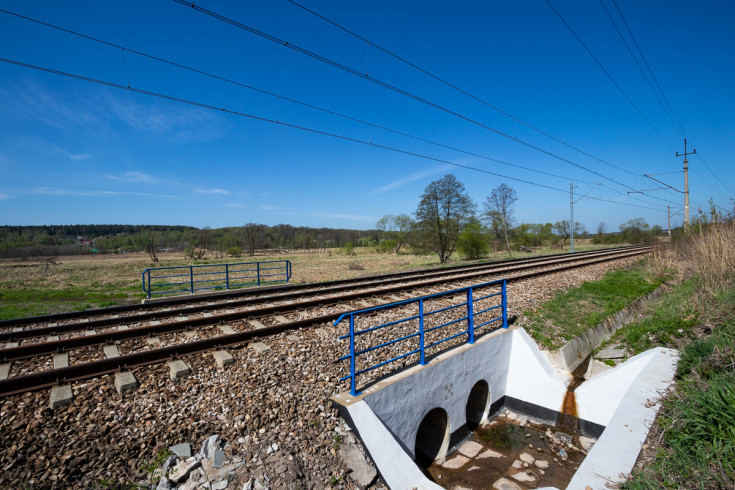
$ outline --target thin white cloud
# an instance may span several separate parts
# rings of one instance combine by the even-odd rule
[[[157,179],[149,175],[142,172],[134,171],[128,171],[121,175],[116,175],[106,174],[105,177],[109,179],[124,182],[155,182]]]
[[[224,206],[226,207],[237,208],[247,208],[248,206],[244,204],[236,202],[231,203]]]
[[[263,203],[260,207],[261,209],[270,211],[280,209],[278,208],[270,205],[264,204]]]
[[[15,196],[12,196],[8,194],[0,193],[0,200],[4,200],[11,199]]]
[[[214,194],[221,195],[228,195],[231,193],[228,191],[223,189],[217,188],[213,188],[215,189],[196,189],[195,193],[196,192],[201,194],[216,195]]]
[[[100,190],[73,190],[45,187],[39,187],[29,192],[32,194],[79,197],[111,197],[134,196],[148,197],[165,198],[176,198],[176,196],[171,195],[147,193],[110,191]]]
[[[386,185],[370,191],[368,195],[374,195],[394,190],[416,181],[417,181],[446,170],[446,165],[442,165],[417,172],[397,180]]]
[[[26,148],[33,150],[46,155],[57,156],[62,156],[73,161],[81,161],[92,157],[88,154],[73,154],[65,149],[60,147],[57,145],[42,138],[34,137],[20,139],[20,140],[15,143],[17,147]]]
[[[87,154],[76,154],[72,155],[69,155],[70,160],[79,161],[85,160],[91,157],[91,155]]]

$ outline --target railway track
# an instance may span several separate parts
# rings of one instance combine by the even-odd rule
[[[5,342],[5,349],[0,349],[0,367],[4,367],[7,379],[0,379],[0,396],[7,396],[130,369],[134,367],[179,359],[185,356],[248,343],[263,337],[333,321],[342,313],[504,277],[511,282],[651,252],[651,247],[627,247],[618,249],[540,257],[402,273],[317,284],[296,285],[172,299],[159,302],[13,320],[0,322],[0,342]],[[46,369],[59,354],[67,359],[62,366]],[[107,358],[101,358],[100,345],[105,346]]]

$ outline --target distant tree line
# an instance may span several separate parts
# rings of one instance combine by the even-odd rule
[[[96,253],[149,252],[153,257],[162,250],[181,252],[195,259],[215,255],[221,255],[229,252],[233,255],[253,255],[260,249],[313,249],[340,248],[349,243],[355,246],[377,246],[380,232],[376,230],[361,230],[297,227],[283,224],[274,226],[249,223],[241,227],[230,227],[214,229],[183,226],[143,225],[59,225],[37,226],[0,226],[0,257],[23,257]]]

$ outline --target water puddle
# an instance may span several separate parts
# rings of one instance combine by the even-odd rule
[[[505,411],[492,421],[477,428],[467,442],[456,452],[445,459],[434,462],[425,471],[432,480],[444,488],[456,490],[465,489],[505,488],[510,489],[528,489],[547,486],[565,488],[596,439],[574,435],[575,431],[565,431],[558,426],[551,426],[535,423],[511,412]]]

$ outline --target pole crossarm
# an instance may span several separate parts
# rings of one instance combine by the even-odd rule
[[[684,193],[684,191],[682,191],[671,186],[651,176],[651,174],[644,174],[644,176],[652,180],[665,186],[667,186],[663,189],[668,188],[674,190],[680,193]],[[653,190],[661,190],[659,189],[650,189]]]

